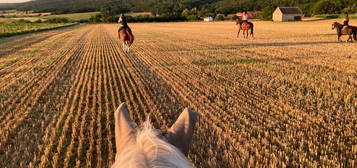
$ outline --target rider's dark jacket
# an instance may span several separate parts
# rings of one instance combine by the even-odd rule
[[[124,29],[127,29],[131,34],[131,30],[127,24],[126,17],[122,17],[122,25],[119,27],[118,32],[119,32]]]

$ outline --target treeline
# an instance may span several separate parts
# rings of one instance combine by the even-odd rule
[[[101,2],[105,4],[107,0],[99,0],[101,1],[95,0],[33,0],[35,1],[31,1],[24,3],[22,3],[16,7],[17,10],[25,11],[46,12],[51,12],[57,14],[77,13],[86,12],[98,11],[98,7],[101,6]]]
[[[24,19],[15,20],[10,23],[75,23],[75,21],[73,21],[67,18],[63,17],[52,17],[54,18],[49,18],[44,20],[40,19],[39,19],[32,21]]]
[[[216,17],[219,13],[225,15],[235,13],[239,11],[263,11],[259,17],[265,19],[271,19],[271,15],[277,6],[297,6],[301,8],[305,14],[337,14],[346,12],[353,13],[357,12],[357,0],[54,0],[37,0],[24,3],[17,7],[18,10],[33,10],[37,12],[53,12],[58,14],[80,12],[101,11],[101,15],[95,16],[101,20],[106,21],[113,19],[114,16],[120,13],[133,12],[151,12],[154,16],[146,16],[143,18],[137,17],[131,18],[136,21],[158,21],[165,20],[173,16],[177,16],[179,21],[184,17],[188,20],[194,20],[206,16]],[[91,19],[95,21],[96,17]]]
[[[7,10],[14,9],[20,4],[14,3],[0,3],[0,10]]]
[[[164,14],[157,16],[150,15],[146,15],[130,16],[131,15],[126,16],[128,22],[168,22],[183,21],[187,21],[186,17],[183,16],[179,14],[173,14],[167,13],[169,14]],[[118,15],[107,15],[102,13],[91,17],[90,19],[86,20],[80,20],[80,22],[100,23],[101,22],[110,23],[114,23],[118,21]]]

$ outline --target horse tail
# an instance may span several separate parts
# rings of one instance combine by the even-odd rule
[[[128,27],[127,32],[129,38],[128,40],[129,42],[129,46],[133,43],[134,39],[134,36],[130,28],[129,29]]]
[[[129,36],[129,38],[130,46],[132,44],[134,40],[134,36],[131,32],[131,30],[129,34],[128,32]]]
[[[357,27],[354,27],[353,30],[353,37],[356,42],[357,40]]]

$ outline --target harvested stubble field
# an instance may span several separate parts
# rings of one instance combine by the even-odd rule
[[[1,39],[0,51],[0,167],[108,167],[113,163],[115,155],[113,112],[122,101],[127,102],[129,111],[136,123],[142,123],[150,113],[154,125],[158,128],[166,129],[171,125],[184,107],[189,106],[201,114],[189,157],[197,167],[354,167],[357,163],[357,43],[337,43],[335,32],[331,30],[330,21],[284,23],[256,22],[256,40],[236,39],[236,28],[232,22],[205,23],[152,23],[130,24],[136,37],[131,53],[124,54],[116,37],[117,25],[87,25]],[[355,20],[350,24],[357,24]]]

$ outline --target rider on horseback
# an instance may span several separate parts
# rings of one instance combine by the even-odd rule
[[[119,27],[118,32],[119,32],[124,29],[127,29],[131,34],[131,29],[130,28],[127,24],[127,21],[125,16],[123,15],[125,14],[121,14],[121,15],[118,20],[118,23],[121,24],[123,24]]]
[[[239,24],[240,24],[241,27],[244,22],[248,22],[248,15],[246,11],[244,11],[242,15],[242,19]]]
[[[248,22],[248,14],[245,10],[242,15],[242,22]]]
[[[345,26],[349,26],[349,16],[347,12],[345,12],[345,17],[344,18],[342,30]]]
[[[254,39],[254,33],[253,35],[254,28],[252,27],[254,27],[253,23],[249,22],[248,19],[248,14],[245,10],[242,15],[242,18],[238,17],[236,21],[236,25],[240,24],[239,29],[237,35],[238,38],[239,36],[239,34],[242,29],[243,31],[243,37],[245,33],[246,34],[245,37],[248,38],[248,32],[250,29],[250,34]]]
[[[128,26],[126,17],[122,14],[119,16],[118,23],[121,24],[121,25],[118,30],[118,36],[119,40],[122,42],[122,47],[124,52],[128,53],[130,49],[129,49],[132,44],[134,40],[134,36],[129,26]]]

